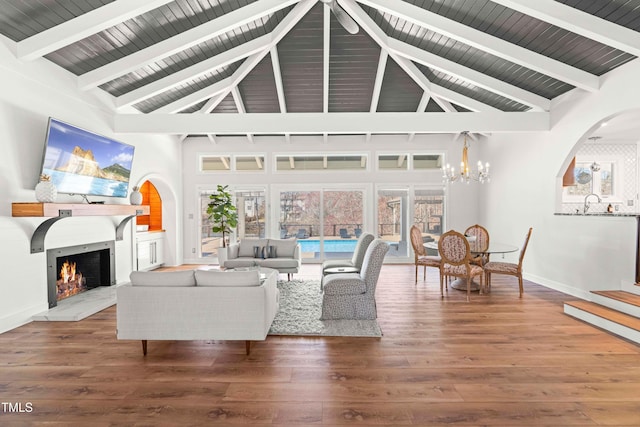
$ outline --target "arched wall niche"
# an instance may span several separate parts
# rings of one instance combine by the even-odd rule
[[[162,210],[161,214],[162,222],[162,227],[165,231],[166,235],[167,245],[165,245],[165,265],[178,265],[182,263],[182,242],[179,241],[179,230],[181,229],[179,223],[179,213],[181,210],[176,193],[173,189],[160,175],[154,174],[148,174],[139,179],[136,185],[140,187],[147,181],[151,183],[157,192],[162,201]]]
[[[557,175],[556,198],[556,212],[562,212],[567,210],[566,203],[563,203],[563,177],[568,170],[572,165],[573,160],[579,155],[589,141],[593,139],[593,144],[608,145],[633,145],[636,147],[633,153],[626,152],[627,158],[631,155],[634,157],[628,159],[627,165],[632,164],[635,169],[635,173],[626,173],[627,182],[632,178],[628,176],[633,175],[635,190],[633,191],[635,200],[635,206],[630,206],[624,205],[625,210],[640,211],[637,198],[638,184],[638,152],[637,148],[640,141],[640,109],[631,109],[607,116],[593,124],[576,142],[565,159]]]

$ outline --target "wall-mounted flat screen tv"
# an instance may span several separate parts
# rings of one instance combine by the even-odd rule
[[[41,173],[50,176],[59,193],[116,197],[126,197],[128,193],[128,188],[134,153],[134,146],[123,143],[76,127],[53,118],[49,118],[44,156]]]

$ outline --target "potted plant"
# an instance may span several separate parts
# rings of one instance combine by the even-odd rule
[[[207,213],[212,224],[212,232],[222,234],[222,246],[218,248],[218,262],[222,267],[227,256],[226,248],[228,244],[228,236],[237,225],[238,221],[238,216],[236,207],[233,203],[233,199],[232,195],[228,190],[228,186],[218,185],[215,193],[210,195],[210,201],[207,208]]]

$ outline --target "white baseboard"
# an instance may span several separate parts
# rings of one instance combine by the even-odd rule
[[[34,315],[48,309],[48,303],[35,305],[29,308],[2,318],[0,318],[0,334],[19,327],[31,322]]]
[[[523,278],[530,281],[566,294],[574,296],[581,299],[587,300],[591,300],[590,291],[583,289],[573,287],[566,284],[550,280],[540,277],[533,275],[523,274]]]

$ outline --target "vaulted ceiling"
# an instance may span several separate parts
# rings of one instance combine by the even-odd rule
[[[0,34],[19,59],[28,61],[45,58],[76,76],[80,91],[103,91],[116,112],[115,131],[162,133],[182,135],[244,135],[341,134],[405,134],[471,131],[484,132],[548,130],[551,100],[572,90],[599,91],[602,76],[640,55],[640,0],[338,0],[334,6],[315,0],[0,0]],[[350,35],[336,18],[336,13],[348,14],[358,25],[360,31]]]

